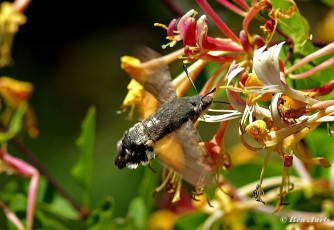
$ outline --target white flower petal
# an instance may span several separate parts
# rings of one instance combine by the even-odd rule
[[[283,127],[287,127],[290,125],[283,122],[285,121],[283,120],[279,111],[279,104],[282,93],[277,93],[279,94],[275,94],[275,95],[272,99],[271,105],[270,109],[272,118],[274,122],[277,126],[283,128]]]
[[[263,50],[266,48],[265,46],[255,51],[254,57],[253,60],[253,69],[255,73],[261,82],[265,85],[282,85],[280,78],[279,57],[280,51],[284,43],[285,42],[281,42],[280,44],[275,45],[271,47],[266,51]]]

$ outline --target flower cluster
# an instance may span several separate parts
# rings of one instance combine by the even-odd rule
[[[183,48],[162,58],[166,64],[180,59],[181,54],[185,63],[191,63],[187,72],[194,80],[209,61],[219,63],[218,67],[208,79],[201,92],[202,96],[214,87],[224,91],[230,104],[226,110],[211,110],[199,120],[206,122],[221,122],[211,141],[203,143],[207,152],[216,163],[218,169],[232,170],[233,164],[238,163],[238,157],[228,153],[224,144],[224,138],[230,119],[239,119],[239,136],[245,152],[266,151],[264,162],[259,182],[237,189],[221,175],[218,179],[218,185],[214,198],[209,202],[195,202],[195,206],[211,215],[204,224],[206,230],[216,220],[223,217],[227,222],[250,209],[254,209],[269,212],[279,212],[286,203],[286,194],[300,190],[311,190],[314,182],[306,165],[319,165],[326,168],[331,166],[325,157],[313,157],[307,152],[303,139],[320,125],[334,121],[334,100],[330,100],[334,86],[334,80],[330,80],[314,88],[294,89],[291,83],[295,80],[306,79],[320,73],[334,65],[334,43],[325,44],[319,49],[312,45],[306,23],[293,0],[286,1],[284,7],[280,7],[268,0],[255,1],[249,6],[244,0],[234,1],[235,5],[225,0],[217,0],[224,6],[244,18],[242,30],[238,36],[233,33],[212,8],[206,0],[195,0],[210,18],[214,21],[226,38],[213,37],[209,36],[207,15],[203,15],[197,18],[198,12],[191,10],[178,20],[174,18],[167,26],[157,22],[155,25],[166,29],[168,42],[162,48],[172,47],[178,42],[183,42]],[[145,91],[140,85],[135,87],[132,81],[128,97],[124,105],[139,105],[142,112],[152,105],[150,101],[145,99]],[[264,178],[266,167],[273,152],[277,152],[282,161],[283,173],[281,178]],[[281,27],[288,26],[282,21],[299,20],[301,29],[305,34],[294,37]],[[249,24],[254,19],[259,19],[262,24],[260,28],[266,36],[250,33]],[[187,81],[184,73],[174,79],[175,90],[184,92],[190,85],[184,88],[178,81]],[[135,79],[133,70],[126,67],[131,62],[122,58],[122,66]],[[269,203],[278,197],[276,208],[259,205]],[[289,171],[293,165],[301,177],[290,176]],[[257,202],[252,202],[246,195],[252,192],[253,196]],[[222,190],[236,198],[231,200]],[[152,61],[140,65],[147,68]],[[215,100],[223,100],[214,92]],[[303,58],[294,58],[303,53]],[[267,190],[279,185],[278,189]],[[329,129],[330,135],[334,132]],[[217,112],[221,114],[210,115]],[[179,97],[184,93],[178,93]]]
[[[9,208],[5,202],[0,201],[0,205],[8,219],[12,222],[17,229],[33,229],[38,184],[39,184],[40,175],[37,169],[24,161],[11,155],[7,150],[7,142],[13,139],[21,131],[23,124],[31,137],[36,137],[38,134],[34,112],[29,106],[28,101],[33,93],[33,85],[30,83],[16,80],[6,76],[0,76],[0,93],[1,101],[0,108],[1,112],[0,119],[0,127],[1,125],[0,138],[1,145],[0,152],[0,173],[5,172],[8,174],[16,174],[21,176],[30,178],[29,188],[27,201],[26,224],[23,224],[17,215]],[[26,17],[22,13],[30,2],[20,0],[13,3],[6,2],[2,2],[0,6],[0,67],[6,66],[12,63],[11,54],[11,50],[15,33],[18,31],[18,27],[26,22]]]
[[[8,65],[12,62],[11,55],[11,49],[13,42],[14,36],[18,31],[19,26],[24,24],[25,23],[27,19],[12,3],[6,2],[2,2],[0,6],[0,67],[2,67]]]

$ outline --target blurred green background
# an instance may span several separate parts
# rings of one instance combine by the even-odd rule
[[[94,155],[92,206],[96,207],[105,196],[114,196],[116,216],[124,216],[128,207],[129,200],[137,194],[142,168],[135,170],[118,170],[114,164],[114,160],[116,156],[116,143],[122,136],[126,129],[133,125],[136,120],[130,122],[125,119],[127,113],[118,116],[117,112],[127,92],[126,86],[131,78],[120,68],[120,57],[131,53],[136,46],[144,44],[163,53],[172,51],[171,49],[164,51],[159,47],[166,42],[165,38],[166,34],[165,30],[152,26],[156,22],[167,24],[176,16],[166,5],[163,1],[153,0],[133,1],[86,1],[33,1],[25,13],[28,19],[27,23],[21,27],[15,38],[12,55],[15,61],[14,65],[0,70],[0,76],[9,76],[16,79],[33,83],[35,88],[31,101],[31,106],[35,109],[41,136],[33,140],[26,137],[23,141],[48,170],[63,186],[68,192],[80,202],[81,198],[80,188],[76,185],[70,175],[70,170],[77,160],[77,151],[74,143],[80,132],[80,125],[90,105],[95,105],[97,110],[96,145]],[[328,9],[318,1],[296,1],[303,15],[309,20],[313,34],[318,21],[322,19]],[[226,10],[215,2],[211,1],[224,21],[235,31],[240,31],[242,18]],[[191,0],[183,1],[179,0],[174,2],[185,12],[193,8],[197,10],[202,14],[195,2]],[[4,185],[9,178],[3,173],[0,177],[0,186]],[[223,36],[213,27],[209,28],[210,35]],[[13,147],[12,154],[22,157]]]

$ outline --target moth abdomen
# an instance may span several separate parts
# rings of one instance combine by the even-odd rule
[[[126,166],[130,168],[135,168],[141,164],[145,165],[149,163],[149,161],[155,157],[153,150],[153,145],[157,138],[157,137],[153,135],[155,133],[151,133],[153,126],[154,128],[152,121],[145,120],[136,124],[131,128],[127,131],[125,133],[123,137],[118,143],[118,151],[119,153],[115,161],[118,168],[123,168]]]

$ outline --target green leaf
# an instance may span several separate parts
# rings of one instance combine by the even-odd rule
[[[24,115],[28,107],[28,104],[26,103],[21,103],[19,107],[15,110],[11,119],[8,127],[8,131],[4,133],[0,133],[0,142],[5,142],[12,138],[21,130],[23,121]]]
[[[294,52],[297,53],[297,52],[301,53],[306,54],[310,53],[312,49],[314,49],[312,43],[308,41],[303,47],[302,44],[308,39],[310,28],[308,22],[300,13],[296,12],[295,13],[291,18],[284,19],[284,18],[279,19],[278,23],[278,27],[286,34],[292,38],[294,42]],[[287,1],[277,0],[272,0],[272,2],[274,9],[281,9],[282,11],[286,11],[291,7],[291,3]]]
[[[53,218],[49,218],[41,212],[40,211],[36,211],[36,215],[35,215],[37,222],[36,220],[34,226],[36,229],[51,230],[68,230],[68,228],[64,226],[61,222]]]
[[[99,208],[95,209],[91,214],[88,220],[87,221],[88,229],[91,230],[105,230],[110,229],[113,214],[114,202],[112,198],[110,197],[106,197],[103,201]]]
[[[244,222],[247,227],[248,230],[267,229],[277,230],[284,229],[284,224],[280,222],[280,216],[278,215],[269,214],[253,212],[254,211],[250,212],[249,212],[247,216],[245,218]]]
[[[92,178],[93,158],[93,154],[95,138],[95,129],[96,111],[95,107],[90,107],[84,120],[83,120],[81,133],[76,143],[78,148],[79,158],[77,164],[72,168],[71,173],[73,177],[85,190],[85,195],[84,199],[86,207],[89,206],[90,193],[91,187]]]
[[[158,182],[159,178],[160,177],[158,173],[153,173],[151,169],[147,167],[145,167],[144,174],[142,177],[141,183],[139,189],[139,196],[143,198],[146,205],[146,207],[148,211],[152,209],[154,200],[152,197],[154,189],[158,186]],[[154,169],[158,168],[159,164],[158,166],[157,160],[152,162],[152,166]]]
[[[5,186],[1,187],[0,200],[6,203],[7,203],[15,196],[18,191],[19,187],[18,182],[15,180],[10,180]]]
[[[334,7],[334,0],[322,0],[323,3],[329,6]]]
[[[17,212],[21,211],[25,212],[26,211],[27,199],[24,194],[20,193],[16,193],[12,198],[9,205],[10,211],[11,209],[14,213]]]
[[[9,204],[8,203],[8,208],[14,213],[16,214],[22,223],[25,223],[25,215],[27,207],[27,200],[25,195],[21,193],[15,193],[11,198]],[[8,226],[10,230],[13,230],[18,229],[15,226],[11,221],[7,219]]]
[[[76,220],[80,219],[80,215],[76,209],[69,203],[69,201],[64,198],[57,193],[56,193],[51,203],[47,203],[43,202],[38,204],[38,208],[42,209],[57,216],[67,220]]]
[[[306,142],[309,149],[312,155],[312,157],[325,157],[329,162],[333,162],[334,161],[334,157],[333,138],[328,134],[328,130],[324,127],[321,126],[315,130],[311,133],[305,137]],[[312,168],[313,172],[312,173],[313,176],[323,177],[327,177],[331,170],[329,168],[325,168],[321,166],[315,166],[313,167]]]
[[[130,204],[127,217],[132,221],[135,227],[135,229],[144,229],[146,228],[147,214],[147,208],[145,203],[142,197],[137,197],[133,199]]]

